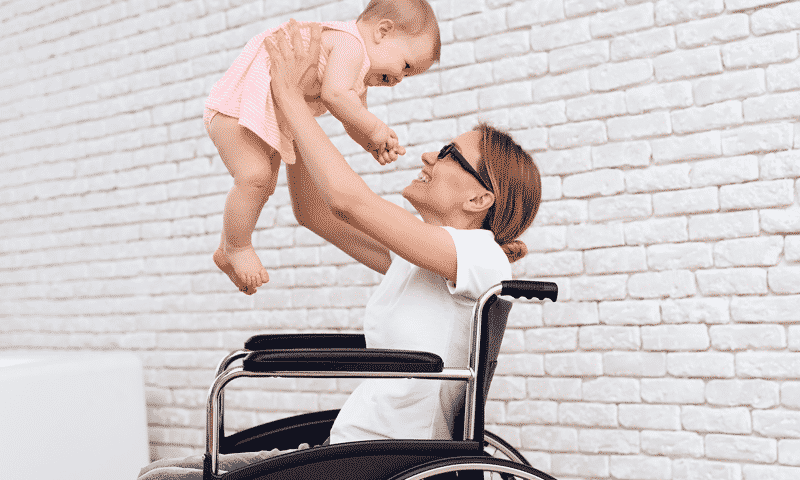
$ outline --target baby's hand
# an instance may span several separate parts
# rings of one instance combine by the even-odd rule
[[[370,143],[370,151],[374,157],[381,165],[385,165],[396,160],[398,155],[405,155],[405,149],[400,147],[398,138],[396,133],[381,121],[371,134]]]
[[[379,162],[383,165],[396,161],[399,155],[405,155],[406,151],[399,143],[396,133],[390,129],[391,133],[389,140],[385,145],[383,150],[379,153]]]

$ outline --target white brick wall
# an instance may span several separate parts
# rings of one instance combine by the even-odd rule
[[[532,253],[513,266],[515,277],[548,279],[560,283],[559,303],[518,302],[511,316],[487,410],[490,427],[523,451],[535,466],[560,478],[782,480],[800,478],[800,7],[798,0],[433,0],[443,39],[442,61],[428,73],[370,93],[371,110],[390,123],[410,150],[407,157],[383,169],[346,137],[340,123],[328,115],[319,122],[374,191],[410,209],[398,193],[419,167],[418,156],[485,119],[509,130],[533,155],[543,175],[543,205],[525,239]],[[285,331],[359,331],[365,302],[381,278],[295,223],[284,178],[261,216],[254,239],[272,280],[252,298],[237,294],[210,260],[218,241],[224,198],[232,182],[202,127],[202,105],[209,90],[252,35],[286,20],[349,20],[361,12],[366,0],[7,1],[0,6],[0,222],[0,350],[127,349],[144,361],[152,459],[200,452],[204,441],[204,398],[217,361],[253,333]],[[275,379],[234,383],[227,398],[227,425],[237,429],[296,413],[340,406],[359,381]]]

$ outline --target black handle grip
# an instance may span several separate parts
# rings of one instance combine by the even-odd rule
[[[552,282],[546,282],[526,280],[509,280],[501,282],[502,288],[500,295],[508,295],[515,298],[524,297],[530,299],[536,297],[542,300],[549,299],[554,302],[557,300],[558,292],[558,285]]]

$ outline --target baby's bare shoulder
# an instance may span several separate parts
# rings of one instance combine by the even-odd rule
[[[359,40],[351,34],[343,31],[331,29],[324,29],[321,37],[322,47],[323,49],[324,47],[329,54],[334,47],[346,47],[347,50],[360,53],[362,49]]]

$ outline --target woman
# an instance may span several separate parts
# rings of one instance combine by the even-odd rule
[[[298,221],[373,270],[386,275],[366,306],[364,330],[368,347],[430,351],[441,356],[447,367],[465,367],[468,359],[468,335],[472,304],[485,289],[511,277],[510,263],[527,254],[525,244],[515,239],[531,225],[540,201],[541,181],[532,159],[509,136],[484,124],[459,136],[440,151],[422,154],[423,167],[418,178],[403,190],[403,195],[416,208],[423,220],[374,193],[352,169],[325,134],[308,109],[298,85],[303,75],[315,71],[320,31],[314,31],[309,52],[301,52],[300,36],[293,21],[290,25],[292,48],[281,34],[277,46],[269,44],[273,93],[286,117],[303,161],[286,167],[292,193],[302,193],[304,201],[293,205]],[[349,397],[335,421],[329,443],[390,438],[450,439],[454,414],[461,407],[463,387],[459,382],[420,380],[373,379],[364,381]],[[194,464],[187,460],[156,462],[162,466]],[[264,458],[268,452],[250,454],[253,461]],[[220,125],[236,135],[237,125]],[[219,462],[224,470],[226,459]]]

